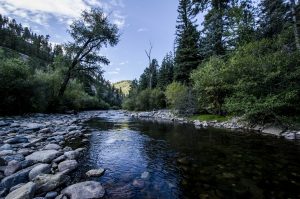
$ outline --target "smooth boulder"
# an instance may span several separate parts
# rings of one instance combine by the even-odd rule
[[[29,179],[32,180],[37,176],[41,174],[49,174],[51,170],[51,165],[47,164],[42,164],[38,165],[32,169],[29,173]]]
[[[105,191],[101,184],[99,182],[91,181],[85,181],[87,182],[83,182],[72,185],[64,189],[61,193],[66,195],[71,199],[98,199],[103,197],[105,193]]]
[[[36,184],[32,182],[28,182],[28,183],[13,191],[6,196],[5,199],[32,199],[35,193],[36,188]]]
[[[69,180],[69,176],[65,175],[65,173],[61,172],[54,175],[50,174],[42,174],[33,179],[33,182],[36,183],[37,187],[37,192],[42,193],[48,192],[53,190],[57,188],[65,183]]]
[[[65,152],[64,154],[67,159],[72,160],[77,158],[80,154],[78,151],[67,151],[69,152]]]
[[[89,177],[99,177],[103,175],[105,171],[103,168],[99,168],[101,169],[88,170],[90,171],[86,172],[86,175]]]
[[[27,183],[29,180],[29,176],[28,178],[29,172],[37,165],[33,165],[33,166],[27,168],[19,171],[13,174],[2,179],[1,184],[2,187],[9,189],[14,186],[21,183]]]
[[[27,138],[22,136],[16,136],[18,137],[11,138],[5,141],[6,143],[11,144],[26,143],[28,143],[29,142]]]
[[[62,148],[58,145],[56,144],[55,144],[49,144],[45,146],[44,149],[45,150],[58,150]]]
[[[15,160],[13,160],[9,162],[4,172],[5,176],[7,176],[11,175],[20,169],[21,169],[22,166],[21,163]]]
[[[75,160],[66,160],[58,164],[58,170],[61,172],[66,171],[68,170],[69,172],[77,168],[78,166],[78,162]]]
[[[49,163],[54,159],[61,153],[55,150],[44,150],[42,151],[37,151],[25,157],[26,160],[31,160],[35,162],[48,163]]]

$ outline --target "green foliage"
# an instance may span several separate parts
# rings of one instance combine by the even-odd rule
[[[108,16],[102,9],[98,8],[93,8],[88,11],[83,11],[80,18],[76,20],[71,24],[69,32],[72,38],[73,38],[73,42],[68,42],[65,46],[67,62],[67,70],[64,76],[64,79],[60,87],[59,92],[57,97],[60,99],[62,98],[67,87],[69,82],[74,75],[81,75],[92,78],[101,75],[102,73],[101,65],[109,65],[109,60],[104,56],[99,55],[100,49],[104,46],[116,46],[119,40],[119,36],[118,29],[116,25],[110,22]]]
[[[165,90],[167,86],[173,82],[174,62],[173,57],[171,52],[165,56],[163,60],[160,68],[158,72],[158,87],[163,90]]]
[[[124,95],[128,95],[129,93],[132,82],[133,81],[127,80],[122,80],[124,81],[117,82],[112,85],[117,89],[120,89]]]
[[[129,110],[144,111],[149,110],[160,109],[165,107],[165,96],[163,92],[161,90],[157,89],[148,89],[150,88],[143,90],[140,92],[135,96],[130,96],[124,100],[122,107],[125,109]]]
[[[281,33],[284,29],[288,27],[288,23],[292,24],[290,14],[288,5],[283,1],[281,0],[262,0],[260,3],[260,8],[259,34],[261,38],[270,38],[276,36]]]
[[[191,78],[193,81],[194,88],[197,94],[199,106],[200,110],[211,113],[216,114],[222,114],[223,112],[222,106],[223,106],[225,98],[229,93],[229,91],[226,78],[230,78],[225,73],[226,68],[226,64],[224,60],[220,58],[216,57],[212,57],[211,59],[203,64],[196,70],[191,74]]]
[[[193,21],[192,8],[192,4],[191,0],[180,0],[178,10],[179,15],[177,20],[176,33],[176,50],[175,55],[174,80],[185,84],[189,84],[189,76],[192,70],[197,68],[202,59],[200,53],[199,44],[200,34],[197,30],[197,26],[195,25],[195,21]]]
[[[262,122],[270,120],[280,120],[280,117],[290,115],[299,114],[300,90],[300,66],[299,53],[283,48],[285,39],[280,38],[274,39],[264,39],[260,41],[250,43],[238,49],[228,62],[227,72],[232,80],[231,84],[233,93],[231,96],[226,99],[226,106],[229,111],[236,114],[246,114],[251,119],[262,121]]]
[[[23,57],[29,57],[39,63],[44,68],[48,63],[52,61],[53,57],[53,49],[49,41],[49,35],[43,36],[45,35],[38,35],[34,33],[27,27],[23,27],[22,24],[18,24],[15,19],[10,19],[0,14],[0,46],[22,53]]]
[[[151,63],[150,63],[149,67],[146,68],[143,73],[140,77],[139,82],[139,89],[142,90],[149,88],[152,89],[152,88],[156,88],[157,84],[157,71],[159,66],[157,61],[156,59],[152,59]]]
[[[165,92],[167,103],[171,108],[177,111],[181,114],[191,114],[195,112],[197,110],[195,102],[195,97],[191,90],[186,86],[182,84],[177,82],[173,82],[172,84],[168,85]]]
[[[126,110],[134,111],[136,108],[135,102],[135,98],[131,97],[133,98],[125,98],[122,104],[122,108]]]
[[[224,122],[229,120],[230,119],[232,118],[229,116],[212,115],[210,114],[202,114],[200,115],[194,115],[189,117],[190,120],[208,121],[213,121]]]
[[[54,69],[50,69],[47,71],[38,70],[34,73],[33,84],[35,85],[34,94],[32,98],[32,101],[33,111],[38,112],[43,112],[48,111],[49,106],[52,101],[54,101],[55,97],[58,93],[59,87],[62,80],[62,74],[60,70],[59,69],[53,70]]]
[[[1,59],[0,64],[0,99],[1,97],[0,104],[0,114],[6,114],[27,112],[31,110],[31,99],[32,95],[33,85],[31,81],[32,77],[29,66],[25,62],[20,59],[14,58],[10,59]]]
[[[0,66],[0,114],[20,114],[28,112],[44,112],[65,111],[71,109],[79,110],[94,109],[107,109],[110,107],[120,107],[123,99],[123,94],[102,77],[102,71],[98,64],[106,64],[110,62],[104,57],[97,54],[101,47],[109,45],[113,46],[117,44],[119,36],[117,27],[110,23],[108,19],[100,9],[92,9],[90,12],[84,11],[81,19],[74,22],[71,28],[70,33],[75,41],[63,47],[58,45],[52,48],[48,41],[50,36],[43,36],[34,34],[27,28],[22,28],[22,24],[17,24],[15,20],[10,20],[0,15],[0,47]],[[81,23],[81,20],[89,23]]]

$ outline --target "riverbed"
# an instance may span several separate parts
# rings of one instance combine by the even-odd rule
[[[87,144],[80,143],[80,138],[67,143],[73,147],[87,147],[87,151],[80,161],[80,167],[72,175],[73,183],[80,182],[86,180],[86,172],[91,169],[104,168],[105,172],[103,176],[92,179],[100,182],[106,191],[105,198],[232,198],[300,198],[300,149],[299,142],[287,140],[273,136],[259,134],[254,132],[236,131],[208,128],[196,129],[193,125],[151,120],[140,120],[127,116],[124,112],[114,111],[101,112],[84,123],[84,127],[90,131],[91,135]]]

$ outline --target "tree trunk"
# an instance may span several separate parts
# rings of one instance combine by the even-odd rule
[[[294,30],[294,35],[295,39],[296,47],[298,50],[299,52],[300,50],[300,45],[299,36],[298,23],[297,16],[296,7],[295,0],[290,0],[292,13],[293,18]]]
[[[65,76],[64,80],[60,88],[58,95],[58,99],[61,99],[63,96],[66,89],[71,76],[71,70],[70,68]]]

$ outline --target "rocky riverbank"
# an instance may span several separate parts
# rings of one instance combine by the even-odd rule
[[[94,176],[100,176],[104,173],[104,169],[99,168],[88,171],[84,182],[72,184],[70,178],[73,171],[80,166],[79,160],[85,152],[87,148],[77,148],[67,143],[80,139],[82,143],[88,144],[91,134],[88,129],[84,127],[83,123],[88,120],[99,116],[102,112],[84,112],[74,115],[55,115],[37,114],[26,116],[22,116],[0,118],[0,198],[11,199],[76,199],[99,198],[104,197],[105,191],[100,183],[92,180]],[[286,137],[288,139],[300,139],[300,132],[294,131],[286,131],[270,126],[261,126],[250,127],[246,124],[241,122],[236,118],[226,122],[219,122],[191,121],[186,118],[178,117],[167,109],[162,111],[144,112],[135,113],[129,112],[125,112],[127,115],[141,119],[144,118],[161,120],[176,121],[182,123],[192,123],[198,128],[214,127],[219,128],[256,130],[263,133],[267,133]]]
[[[0,181],[0,198],[11,199],[75,199],[102,198],[106,192],[99,182],[92,181],[88,180],[90,177],[102,175],[103,169],[89,171],[87,174],[87,181],[75,184],[70,184],[70,173],[79,166],[78,160],[85,152],[86,148],[70,148],[66,143],[71,140],[81,138],[83,142],[87,142],[90,135],[89,131],[83,127],[82,123],[92,118],[98,116],[99,112],[85,112],[75,115],[56,115],[36,114],[29,116],[21,116],[0,118]]]
[[[162,120],[173,121],[181,123],[190,123],[194,124],[196,128],[205,128],[209,127],[218,128],[244,130],[255,131],[259,133],[268,134],[283,137],[290,140],[300,140],[300,131],[294,130],[290,130],[283,127],[275,126],[271,124],[261,125],[252,125],[236,117],[224,122],[212,121],[204,121],[194,120],[192,121],[187,118],[183,117],[179,117],[175,114],[168,110],[157,110],[159,111],[141,112],[128,112],[126,113],[132,117],[143,119],[151,118],[152,119]]]

